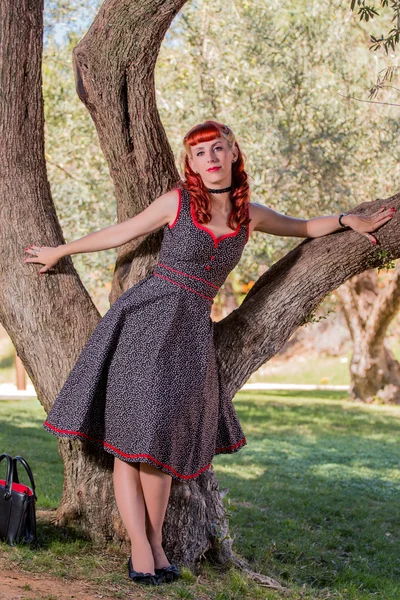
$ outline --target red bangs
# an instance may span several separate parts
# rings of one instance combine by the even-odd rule
[[[185,141],[191,146],[194,146],[200,143],[212,141],[218,137],[223,137],[223,133],[216,122],[212,122],[208,121],[208,122],[201,124],[197,125],[190,130],[185,137]]]

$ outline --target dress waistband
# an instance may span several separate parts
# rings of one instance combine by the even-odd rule
[[[219,291],[220,287],[200,277],[179,270],[160,262],[158,262],[153,273],[153,275],[157,276],[171,283],[181,287],[188,291],[199,295],[212,301]]]

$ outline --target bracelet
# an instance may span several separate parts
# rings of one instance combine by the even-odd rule
[[[341,213],[338,220],[339,220],[339,223],[342,228],[348,227],[344,224],[343,224],[341,220],[343,216],[345,216],[350,213]]]

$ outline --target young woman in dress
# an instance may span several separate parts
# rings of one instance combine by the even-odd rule
[[[166,244],[173,245],[172,235],[177,231],[175,244],[181,243],[178,234],[191,236],[198,242],[203,271],[191,274],[162,263],[157,264],[169,270],[157,273],[161,285],[181,286],[182,292],[212,300],[224,279],[239,259],[244,246],[253,230],[275,235],[299,237],[320,237],[347,226],[376,243],[371,233],[392,218],[392,210],[383,208],[369,216],[350,214],[322,216],[304,220],[282,214],[260,204],[250,202],[250,193],[242,154],[231,128],[215,121],[207,121],[192,128],[183,139],[185,150],[185,177],[181,187],[190,193],[192,203],[184,205],[189,196],[182,196],[182,191],[176,188],[158,197],[144,210],[133,218],[54,248],[32,244],[26,250],[31,256],[24,261],[45,265],[39,271],[44,274],[64,256],[118,247],[134,239],[165,227]],[[130,577],[135,582],[154,585],[179,578],[179,569],[169,562],[162,545],[162,529],[173,477],[183,480],[196,477],[204,470],[200,459],[184,476],[173,458],[144,454],[124,454],[115,445],[107,444],[104,449],[114,454],[113,482],[118,509],[131,541],[131,556],[128,563]],[[232,407],[228,407],[223,427],[232,430],[220,442],[219,452],[235,452],[246,443]],[[67,421],[68,405],[62,414],[62,427],[48,417],[48,429],[57,435],[70,435],[72,426]],[[81,434],[91,438],[75,424],[77,438]],[[209,294],[203,292],[196,284],[205,285]],[[228,261],[228,265],[218,273],[218,267]],[[229,253],[236,253],[234,259],[229,263]],[[216,285],[212,283],[213,271],[216,275]],[[192,279],[179,280],[179,276],[186,276]],[[155,280],[148,275],[145,283]],[[118,305],[116,301],[109,312]]]

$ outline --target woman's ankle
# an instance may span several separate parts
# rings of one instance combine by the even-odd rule
[[[139,543],[134,541],[131,545],[131,559],[134,570],[138,571],[154,573],[155,564],[154,563],[153,551],[152,547],[145,542]]]

